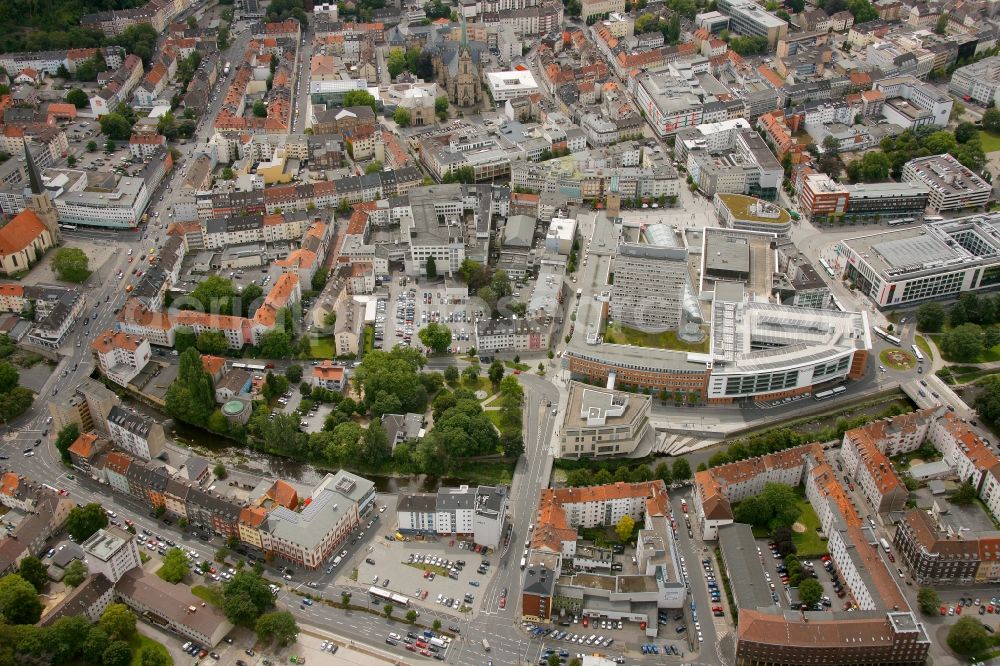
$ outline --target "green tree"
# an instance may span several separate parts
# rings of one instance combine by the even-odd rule
[[[211,376],[204,370],[199,353],[192,347],[180,354],[178,376],[168,389],[165,398],[166,412],[173,417],[194,425],[205,426],[214,409],[214,388]]]
[[[326,284],[329,276],[329,271],[324,267],[320,267],[315,272],[311,280],[311,286],[313,291],[321,291]]]
[[[940,604],[940,597],[938,593],[935,589],[928,587],[921,587],[918,592],[917,599],[920,610],[927,615],[937,615]]]
[[[87,567],[79,560],[74,560],[68,565],[62,581],[69,587],[75,587],[81,584],[86,578],[88,574]]]
[[[200,282],[190,294],[190,298],[200,303],[202,311],[214,314],[233,315],[233,300],[237,293],[233,281],[213,275]]]
[[[949,498],[952,503],[960,505],[966,505],[972,503],[977,496],[976,487],[968,480],[960,484],[953,494]]]
[[[89,99],[86,93],[79,88],[73,88],[67,93],[66,98],[67,103],[73,104],[77,108],[83,108],[89,106]]]
[[[299,629],[292,614],[287,611],[279,611],[263,615],[257,621],[255,627],[258,639],[265,644],[275,639],[279,646],[284,646],[291,642],[297,636]]]
[[[140,654],[140,666],[171,666],[173,661],[167,650],[162,644],[156,643],[147,643],[142,648]]]
[[[411,114],[406,108],[398,107],[394,113],[393,120],[401,127],[409,127],[411,123]]]
[[[992,108],[988,108],[984,113],[982,117],[982,126],[985,131],[996,133],[1000,133],[1000,109]]]
[[[73,663],[84,655],[83,649],[92,626],[86,616],[80,615],[71,615],[62,617],[54,622],[45,637],[50,645],[54,664],[62,664]]]
[[[377,173],[383,170],[383,162],[376,160],[374,160],[365,167],[365,174]]]
[[[252,106],[252,112],[255,117],[262,118],[266,118],[268,115],[268,110],[266,104],[261,100],[256,100]]]
[[[207,330],[198,334],[195,346],[197,350],[204,354],[213,355],[220,355],[225,353],[229,347],[228,342],[225,336],[221,331],[211,330]]]
[[[395,607],[392,603],[388,603],[383,606],[383,611],[386,617],[389,618],[392,616]]]
[[[418,331],[418,336],[422,343],[429,349],[437,353],[444,353],[448,351],[452,341],[452,334],[450,328],[442,324],[435,322],[431,322]]]
[[[255,621],[265,612],[274,607],[274,598],[264,579],[254,571],[239,571],[233,577],[223,588],[223,610],[230,621],[241,626],[253,626]]]
[[[691,478],[692,474],[689,462],[686,458],[679,458],[674,461],[672,468],[673,479],[676,481],[685,481]]]
[[[101,659],[102,666],[129,666],[132,661],[132,651],[128,642],[123,640],[116,640],[109,644],[102,654]]]
[[[673,479],[670,467],[665,461],[657,464],[657,465],[654,471],[654,477],[663,481],[666,485],[670,485]]]
[[[18,574],[35,588],[36,592],[40,592],[48,582],[48,566],[44,564],[37,558],[33,556],[27,556],[20,562]]]
[[[425,268],[426,277],[430,280],[436,279],[437,275],[436,262],[434,256],[430,255],[427,259],[426,263]]]
[[[90,140],[86,145],[86,150],[89,152],[95,152],[97,149],[97,145],[96,141],[92,140]]]
[[[302,380],[303,372],[301,366],[293,364],[286,368],[284,373],[289,382],[293,384],[298,383]]]
[[[362,438],[362,443],[361,456],[363,461],[370,465],[375,466],[383,463],[390,458],[392,451],[389,443],[387,434],[384,428],[380,416],[372,419]]]
[[[10,574],[0,579],[0,615],[10,624],[33,624],[38,621],[41,614],[42,606],[35,589],[31,583],[25,580],[19,574]]]
[[[127,641],[135,634],[136,618],[132,611],[122,603],[113,603],[106,608],[99,621],[100,626],[112,641],[120,640]]]
[[[345,591],[341,593],[341,604],[346,608],[350,603],[352,595],[348,592]]]
[[[936,332],[940,331],[944,324],[946,319],[946,313],[944,308],[938,301],[931,301],[920,306],[916,314],[917,326],[920,331],[925,332]]]
[[[260,353],[262,357],[272,359],[289,358],[293,353],[291,338],[288,333],[282,330],[276,329],[266,333],[261,337],[260,348]]]
[[[378,102],[371,94],[364,90],[350,91],[344,96],[343,107],[362,106],[369,106],[372,110],[377,112],[378,108]]]
[[[993,642],[991,635],[987,632],[982,623],[976,618],[966,616],[959,619],[948,632],[947,639],[948,646],[955,652],[964,656],[972,656],[985,652]]]
[[[487,375],[491,382],[495,387],[499,386],[504,377],[506,369],[502,361],[498,360],[493,360],[490,365],[487,372]]]
[[[453,385],[457,383],[459,379],[459,372],[456,366],[447,366],[444,371],[444,379],[448,384]]]
[[[416,622],[418,615],[416,610],[412,610],[407,611],[406,616],[406,621],[411,624]]]
[[[132,131],[132,123],[125,117],[122,114],[113,112],[102,116],[99,121],[101,128],[101,132],[107,137],[109,141],[125,141],[130,138]]]
[[[981,355],[984,350],[984,337],[982,328],[976,324],[966,323],[951,330],[942,336],[940,344],[942,351],[945,355],[956,361],[972,361]]]
[[[81,249],[72,247],[61,247],[55,254],[52,265],[58,278],[63,281],[81,283],[87,279],[91,273],[89,269],[89,260],[87,256]]]
[[[79,429],[76,423],[71,423],[59,430],[56,440],[55,445],[64,463],[70,464],[71,460],[69,453],[69,449],[79,436]],[[2,385],[0,385],[0,392],[4,391]],[[0,369],[5,364],[0,363]]]
[[[84,506],[77,506],[71,509],[64,528],[76,542],[83,542],[99,530],[107,526],[108,522],[108,517],[101,505],[96,503],[91,503]]]
[[[214,474],[217,479],[222,480],[226,479],[228,475],[227,471],[225,467],[222,463],[219,463],[214,466],[213,471]]]
[[[19,385],[19,374],[15,367],[7,362],[0,362],[0,393],[6,393],[11,391]]]
[[[620,542],[625,543],[630,541],[635,527],[635,521],[628,515],[623,515],[614,528]]]
[[[546,662],[547,666],[560,666],[561,662],[561,658],[558,653],[554,652],[548,656]]]
[[[170,548],[163,557],[163,563],[157,573],[162,579],[170,583],[175,584],[181,582],[189,569],[189,561],[188,556],[184,551],[179,548]]]
[[[822,585],[815,579],[811,578],[806,578],[800,582],[798,589],[799,598],[801,602],[811,608],[819,602],[824,593]]]
[[[954,137],[958,144],[964,144],[977,137],[978,137],[978,129],[972,122],[962,122],[954,129]]]

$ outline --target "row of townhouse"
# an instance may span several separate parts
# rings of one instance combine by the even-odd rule
[[[133,92],[143,77],[143,66],[142,61],[136,54],[129,54],[122,63],[90,98],[91,111],[97,118],[112,112],[122,103],[130,100]]]
[[[341,548],[351,532],[375,504],[375,488],[372,482],[343,470],[325,476],[307,498],[301,499],[290,485],[281,481],[263,480],[242,502],[204,487],[181,476],[171,476],[168,468],[155,462],[144,462],[126,454],[112,450],[94,455],[90,473],[115,490],[155,507],[163,507],[170,516],[185,519],[190,526],[210,531],[227,539],[234,538],[268,558],[275,558],[299,566],[316,569]]]
[[[32,151],[32,156],[38,168],[50,167],[62,158],[68,152],[69,146],[66,134],[60,127],[48,123],[32,122],[27,124],[8,123],[4,124],[0,136],[0,150],[10,155],[23,155],[27,145],[35,147]]]
[[[141,82],[136,88],[133,98],[134,105],[140,107],[151,108],[166,88],[167,84],[176,74],[178,59],[175,49],[171,46],[165,46],[158,51],[157,56]]]
[[[333,210],[345,202],[350,205],[372,200],[402,195],[423,184],[423,175],[417,167],[405,166],[398,169],[342,178],[335,181],[282,185],[245,191],[240,191],[225,184],[219,186],[216,190],[199,192],[195,195],[199,220],[207,220],[213,218],[265,214],[271,215],[318,210]]]
[[[267,332],[274,330],[278,311],[301,301],[301,285],[298,275],[294,273],[284,273],[278,279],[260,307],[255,312],[251,318],[190,310],[171,311],[167,312],[153,309],[134,298],[128,300],[118,316],[117,326],[119,330],[148,339],[154,345],[172,347],[177,329],[191,329],[196,335],[206,331],[218,331],[224,335],[231,349],[240,349],[246,345],[256,345]]]
[[[130,9],[104,11],[85,15],[80,18],[80,23],[83,28],[100,31],[107,37],[114,37],[120,35],[126,28],[136,25],[149,24],[159,33],[163,32],[173,19],[192,6],[193,0],[151,0],[144,5]]]
[[[119,46],[110,46],[101,48],[72,48],[74,49],[10,53],[0,54],[0,65],[12,78],[27,69],[51,76],[56,76],[61,66],[72,74],[82,64],[98,55],[102,56],[108,67],[113,70],[121,66],[126,54],[125,50]]]

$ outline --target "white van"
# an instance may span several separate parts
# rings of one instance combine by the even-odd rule
[[[482,639],[482,645],[485,652],[490,652],[491,648],[489,643],[486,639]]]

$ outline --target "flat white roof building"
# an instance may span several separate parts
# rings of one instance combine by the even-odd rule
[[[903,182],[921,182],[931,189],[928,208],[936,212],[983,206],[989,201],[991,186],[949,154],[943,154],[914,159],[906,163],[903,168],[902,177]]]
[[[512,70],[487,73],[487,83],[494,102],[499,103],[513,98],[538,92],[538,86],[532,73],[526,70]]]
[[[567,256],[571,253],[573,242],[575,238],[577,223],[576,219],[554,217],[551,221],[546,237],[545,245],[547,250],[553,251]]]

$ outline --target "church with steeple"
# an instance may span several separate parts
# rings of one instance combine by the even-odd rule
[[[432,59],[436,81],[446,92],[449,102],[460,108],[473,107],[481,103],[483,98],[482,79],[480,64],[480,58],[483,48],[481,44],[469,45],[464,16],[461,20],[461,39],[456,49],[454,42],[442,45],[441,49]]]
[[[60,234],[58,223],[58,212],[42,183],[41,176],[26,142],[24,147],[26,167],[31,193],[25,208],[35,213],[45,226],[54,242],[59,242]]]

